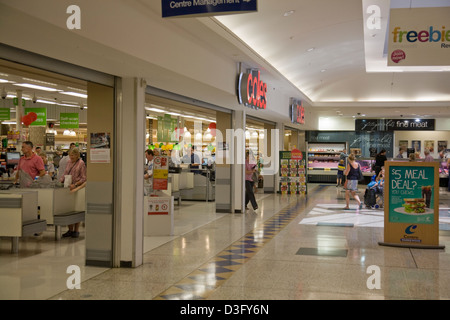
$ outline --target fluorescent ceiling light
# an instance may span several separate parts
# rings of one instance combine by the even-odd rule
[[[73,104],[61,103],[57,103],[57,105],[62,106],[73,107],[80,108],[80,105],[76,104],[78,105]]]
[[[0,79],[0,83],[8,83],[9,81],[4,79]]]
[[[31,79],[32,78],[27,78],[23,77],[22,79],[28,82],[30,81],[33,82],[38,83],[44,85],[57,86],[57,84],[52,83],[39,80]]]
[[[146,110],[151,111],[163,113],[167,111],[155,108],[145,108]]]
[[[56,102],[45,100],[40,99],[35,102],[37,102],[46,104],[50,104],[55,105],[56,103]]]
[[[89,95],[80,93],[72,92],[60,92],[60,94],[68,95],[78,97],[85,98],[85,100],[88,96]]]
[[[87,90],[76,88],[68,86],[67,89],[68,89],[81,92],[84,93],[88,94],[87,93]]]
[[[17,83],[12,85],[33,89],[45,91],[54,92],[60,91],[60,90],[52,88],[41,86],[27,83],[23,83],[21,84]]]

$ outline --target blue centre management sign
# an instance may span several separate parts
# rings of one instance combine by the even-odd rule
[[[162,18],[169,17],[193,15],[212,16],[217,15],[241,13],[256,12],[257,10],[257,0],[161,0],[162,6]]]

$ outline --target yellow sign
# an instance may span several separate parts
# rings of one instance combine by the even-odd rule
[[[168,179],[168,171],[164,169],[154,169],[153,172],[153,178],[156,179]]]

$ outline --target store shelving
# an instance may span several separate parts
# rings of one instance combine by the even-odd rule
[[[343,152],[347,152],[347,142],[335,143],[326,143],[316,142],[314,143],[308,143],[307,148],[307,160],[308,178],[308,182],[334,182],[336,179],[338,165],[340,158],[340,154]]]

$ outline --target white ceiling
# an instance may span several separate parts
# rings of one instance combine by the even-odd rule
[[[310,1],[288,0],[258,0],[258,13],[219,16],[214,18],[244,42],[307,96],[313,105],[324,111],[324,115],[335,115],[339,109],[345,116],[355,115],[357,110],[368,116],[388,116],[394,113],[392,109],[401,107],[401,113],[407,115],[443,115],[450,116],[450,66],[436,72],[400,70],[394,68],[395,73],[386,67],[386,56],[383,56],[390,1],[386,0],[363,1],[359,0],[320,0]],[[381,30],[364,30],[365,18],[364,11],[369,4],[376,4],[381,7]],[[450,6],[449,0],[430,1],[408,1],[393,2],[396,7],[444,5]],[[365,44],[365,38],[374,42]]]
[[[161,0],[108,1],[108,5],[101,1],[80,0],[83,28],[73,33],[65,28],[65,8],[73,2],[67,0],[54,2],[50,0],[33,1],[29,0],[0,0],[3,9],[20,20],[10,31],[1,33],[5,43],[14,46],[111,74],[126,76],[146,77],[148,83],[157,83],[171,76],[164,68],[182,71],[184,76],[197,80],[203,69],[213,67],[209,61],[196,62],[202,57],[218,53],[230,60],[248,66],[260,68],[270,85],[285,90],[291,96],[303,99],[307,106],[312,106],[319,116],[336,116],[351,117],[360,112],[368,117],[392,117],[400,114],[406,117],[450,117],[450,71],[430,72],[393,72],[389,69],[374,71],[372,63],[378,64],[385,59],[383,55],[390,0],[258,0],[258,12],[217,17],[161,19]],[[374,35],[364,33],[365,10],[367,3],[380,5],[382,12],[382,28]],[[392,0],[396,6],[411,7],[436,4],[446,5],[450,0]],[[189,64],[188,53],[202,53]],[[186,82],[175,83],[183,94],[186,90]],[[199,47],[198,52],[186,46],[189,42],[191,46]],[[197,86],[198,82],[190,81],[188,85]],[[287,11],[294,11],[291,15],[283,16]],[[39,32],[33,32],[31,23],[36,30],[40,26]],[[376,40],[367,44],[366,39]],[[160,38],[165,36],[171,36],[166,40]]]
[[[59,113],[80,113],[80,123],[86,124],[87,94],[87,86],[86,81],[72,78],[7,61],[0,59],[0,90],[1,94],[0,107],[5,108],[9,107],[11,110],[11,118],[10,122],[16,122],[16,109],[13,103],[13,98],[17,97],[17,90],[21,91],[22,97],[25,101],[25,107],[43,107],[47,108],[47,117],[48,121],[59,123]]]

